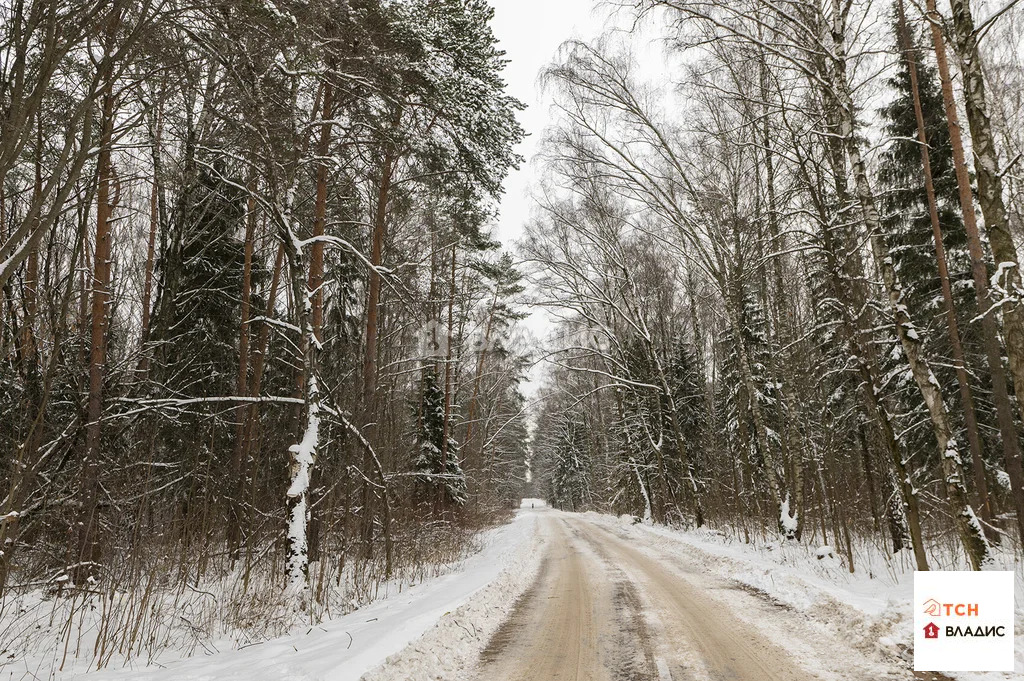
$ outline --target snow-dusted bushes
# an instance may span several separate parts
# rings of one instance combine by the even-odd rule
[[[478,550],[477,533],[438,521],[396,533],[396,558],[391,579],[386,577],[383,555],[367,560],[326,546],[320,561],[310,565],[311,599],[307,612],[296,612],[285,586],[287,575],[281,567],[287,556],[282,542],[261,547],[261,558],[248,565],[239,562],[233,569],[223,555],[210,558],[204,573],[197,576],[194,563],[182,574],[171,560],[156,560],[142,569],[129,570],[125,565],[102,569],[94,583],[84,588],[69,588],[67,574],[57,574],[25,587],[10,590],[0,605],[0,673],[46,675],[53,670],[79,670],[149,665],[176,658],[204,654],[258,643],[344,614],[373,601],[455,569],[464,558]]]

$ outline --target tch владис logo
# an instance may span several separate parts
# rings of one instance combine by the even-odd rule
[[[923,603],[923,612],[930,617],[942,617],[975,618],[979,616],[980,608],[979,603],[941,603],[935,599],[931,598]],[[945,637],[1004,637],[1006,633],[1006,627],[1001,625],[988,626],[961,624],[962,625],[946,625],[945,630]],[[926,639],[939,639],[939,627],[933,622],[929,622],[924,628]]]
[[[915,671],[1012,671],[1014,667],[1014,574],[1009,571],[916,571],[914,577],[913,626]]]

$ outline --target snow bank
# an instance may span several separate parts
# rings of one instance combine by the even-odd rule
[[[527,587],[536,569],[536,514],[525,510],[509,524],[484,532],[479,539],[483,549],[466,559],[460,567],[447,574],[421,582],[350,613],[299,632],[235,650],[177,660],[162,666],[78,673],[71,671],[57,672],[50,678],[102,681],[355,681],[394,655],[392,664],[367,678],[378,679],[434,678],[429,671],[453,664],[471,664],[489,637],[489,628],[496,628],[517,596]],[[413,670],[417,672],[388,676],[391,668]],[[465,618],[472,618],[477,627],[467,624],[468,632],[461,630]],[[421,643],[402,651],[427,631]],[[446,659],[442,662],[435,654],[440,650]]]
[[[540,533],[534,532],[530,540],[520,542],[518,546],[505,555],[505,568],[496,579],[457,608],[444,614],[435,626],[424,635],[399,653],[388,658],[385,663],[362,677],[362,681],[457,681],[470,677],[479,657],[492,637],[508,616],[513,605],[533,582],[539,568],[538,556],[542,554]],[[528,511],[519,517],[536,518]]]
[[[694,551],[699,552],[698,561],[709,570],[763,594],[775,602],[839,632],[857,648],[900,661],[909,668],[912,663],[913,625],[913,565],[888,566],[880,554],[855,556],[861,563],[852,575],[830,546],[818,548],[795,542],[770,542],[762,544],[746,544],[714,530],[679,530],[657,525],[637,524],[631,516],[618,517],[588,512],[588,519],[634,541],[635,545],[694,560]],[[960,681],[992,681],[1021,678],[1024,668],[1024,564],[1000,553],[997,557],[998,569],[1016,571],[1015,672],[948,672],[949,676]]]

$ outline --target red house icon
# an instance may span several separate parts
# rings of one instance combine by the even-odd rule
[[[932,623],[928,623],[924,628],[925,634],[925,639],[938,639],[939,628],[936,624]]]

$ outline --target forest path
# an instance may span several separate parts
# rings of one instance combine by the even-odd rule
[[[913,678],[909,672],[894,669],[880,676],[878,666],[866,663],[861,670],[856,658],[864,656],[824,630],[796,620],[800,617],[733,583],[676,554],[657,555],[644,550],[584,516],[549,511],[540,517],[538,531],[546,535],[544,562],[536,582],[518,602],[481,657],[477,678],[481,681],[705,681],[816,681],[835,678],[847,679]]]

